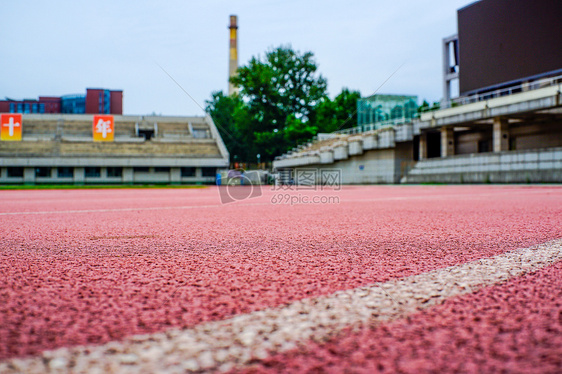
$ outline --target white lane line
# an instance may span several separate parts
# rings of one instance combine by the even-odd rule
[[[0,216],[19,215],[34,215],[57,214],[64,214],[87,213],[93,213],[116,212],[143,211],[158,210],[190,209],[203,208],[208,208],[219,207],[222,205],[202,205],[198,206],[182,206],[160,207],[147,207],[125,208],[114,208],[96,209],[74,210],[62,210],[46,211],[12,212],[4,212],[0,213]]]
[[[259,311],[225,320],[202,324],[186,330],[172,330],[160,333],[131,337],[122,342],[112,342],[99,346],[65,348],[44,352],[41,356],[25,359],[12,359],[0,363],[0,373],[24,372],[29,373],[68,371],[75,372],[107,372],[134,373],[204,371],[223,371],[246,365],[253,360],[263,359],[273,352],[284,352],[312,340],[322,342],[347,327],[358,327],[366,323],[378,323],[404,317],[417,311],[439,304],[452,297],[473,292],[486,285],[493,285],[552,264],[562,260],[562,238],[533,247],[513,251],[496,256],[384,283],[338,292],[328,296],[301,300],[286,306]]]
[[[269,201],[265,202],[247,203],[241,201],[233,203],[221,204],[193,205],[149,207],[106,208],[98,209],[70,210],[34,211],[4,212],[0,212],[0,216],[25,215],[69,214],[119,212],[142,211],[173,210],[208,208],[220,208],[240,206],[259,206],[274,205],[281,206],[290,204],[274,204]],[[339,203],[371,202],[394,201],[417,200],[442,199],[454,199],[467,198],[501,196],[506,193],[482,193],[479,194],[434,195],[403,196],[380,198],[358,199],[341,199]],[[298,191],[281,191],[272,195],[292,193],[298,193]],[[525,194],[530,193],[544,193],[544,191],[526,191]],[[333,191],[335,197],[339,191]],[[293,204],[296,205],[310,205],[308,204]],[[519,192],[517,191],[505,191],[508,192]],[[322,191],[326,193],[331,191]]]

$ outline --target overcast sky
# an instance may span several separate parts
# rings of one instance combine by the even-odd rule
[[[162,66],[203,107],[213,91],[227,91],[228,59],[228,27],[230,13],[238,15],[239,29],[239,64],[245,65],[252,56],[261,55],[270,48],[289,44],[296,50],[314,52],[320,73],[328,80],[328,89],[332,99],[344,87],[359,90],[364,97],[373,93],[398,67],[402,66],[378,93],[417,94],[420,100],[437,101],[442,97],[442,74],[441,39],[456,33],[456,10],[475,1],[471,0],[357,0],[342,1],[322,0],[250,0],[184,1],[178,0],[98,1],[52,1],[0,0],[1,17],[0,26],[0,98],[36,98],[40,95],[60,95],[85,92],[86,87],[124,90],[124,114],[203,115],[202,110],[188,98],[158,66]]]

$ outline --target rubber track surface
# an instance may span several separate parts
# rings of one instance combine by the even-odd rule
[[[340,373],[344,372],[365,373],[421,373],[425,372],[476,373],[508,372],[515,373],[559,373],[562,368],[562,262],[555,265],[510,281],[505,284],[488,287],[478,292],[449,300],[444,304],[402,320],[383,325],[375,325],[363,328],[359,331],[345,331],[324,344],[303,341],[300,349],[266,358],[263,362],[244,370],[232,371],[238,373],[317,372]]]
[[[305,298],[421,273],[478,259],[562,237],[562,189],[558,187],[438,186],[403,186],[397,187],[347,187],[340,191],[323,191],[325,195],[338,196],[340,204],[272,204],[270,200],[280,192],[263,189],[262,196],[222,206],[216,188],[198,189],[1,191],[0,199],[0,359],[37,354],[45,349],[118,340],[130,335],[155,332],[171,328],[184,328]],[[312,196],[317,192],[301,192]]]

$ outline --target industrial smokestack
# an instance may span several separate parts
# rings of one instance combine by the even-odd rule
[[[229,55],[229,78],[235,76],[238,68],[238,62],[237,39],[237,28],[238,30],[237,21],[237,15],[230,15],[230,24],[229,28],[230,32]],[[229,80],[229,87],[228,94],[231,95],[238,92],[238,90]]]

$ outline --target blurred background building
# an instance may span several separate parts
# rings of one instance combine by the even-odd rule
[[[417,96],[409,95],[388,95],[376,94],[366,98],[359,99],[357,103],[357,122],[358,126],[376,128],[388,125],[393,125],[410,122],[416,117],[418,105],[417,103],[418,99]]]
[[[214,183],[217,172],[229,166],[229,154],[210,116],[200,117],[188,117],[112,115],[101,117],[112,119],[112,141],[97,142],[92,138],[96,123],[93,115],[85,114],[21,114],[22,138],[18,141],[0,141],[0,184],[155,184],[177,184]]]
[[[41,114],[46,113],[89,114],[123,114],[123,90],[114,90],[94,88],[86,88],[86,94],[77,94],[65,95],[60,97],[50,96],[41,96],[37,99],[27,99],[19,100],[7,98],[4,100],[0,100],[0,112],[7,113],[37,113]]]
[[[284,176],[298,175],[298,170],[304,168],[337,168],[342,170],[342,183],[503,183],[562,182],[562,47],[560,21],[562,17],[562,3],[558,0],[481,0],[459,9],[457,13],[458,33],[443,39],[443,100],[440,105],[416,109],[416,97],[378,95],[358,101],[357,127],[329,134],[320,134],[309,143],[296,148],[275,160],[274,167]]]

